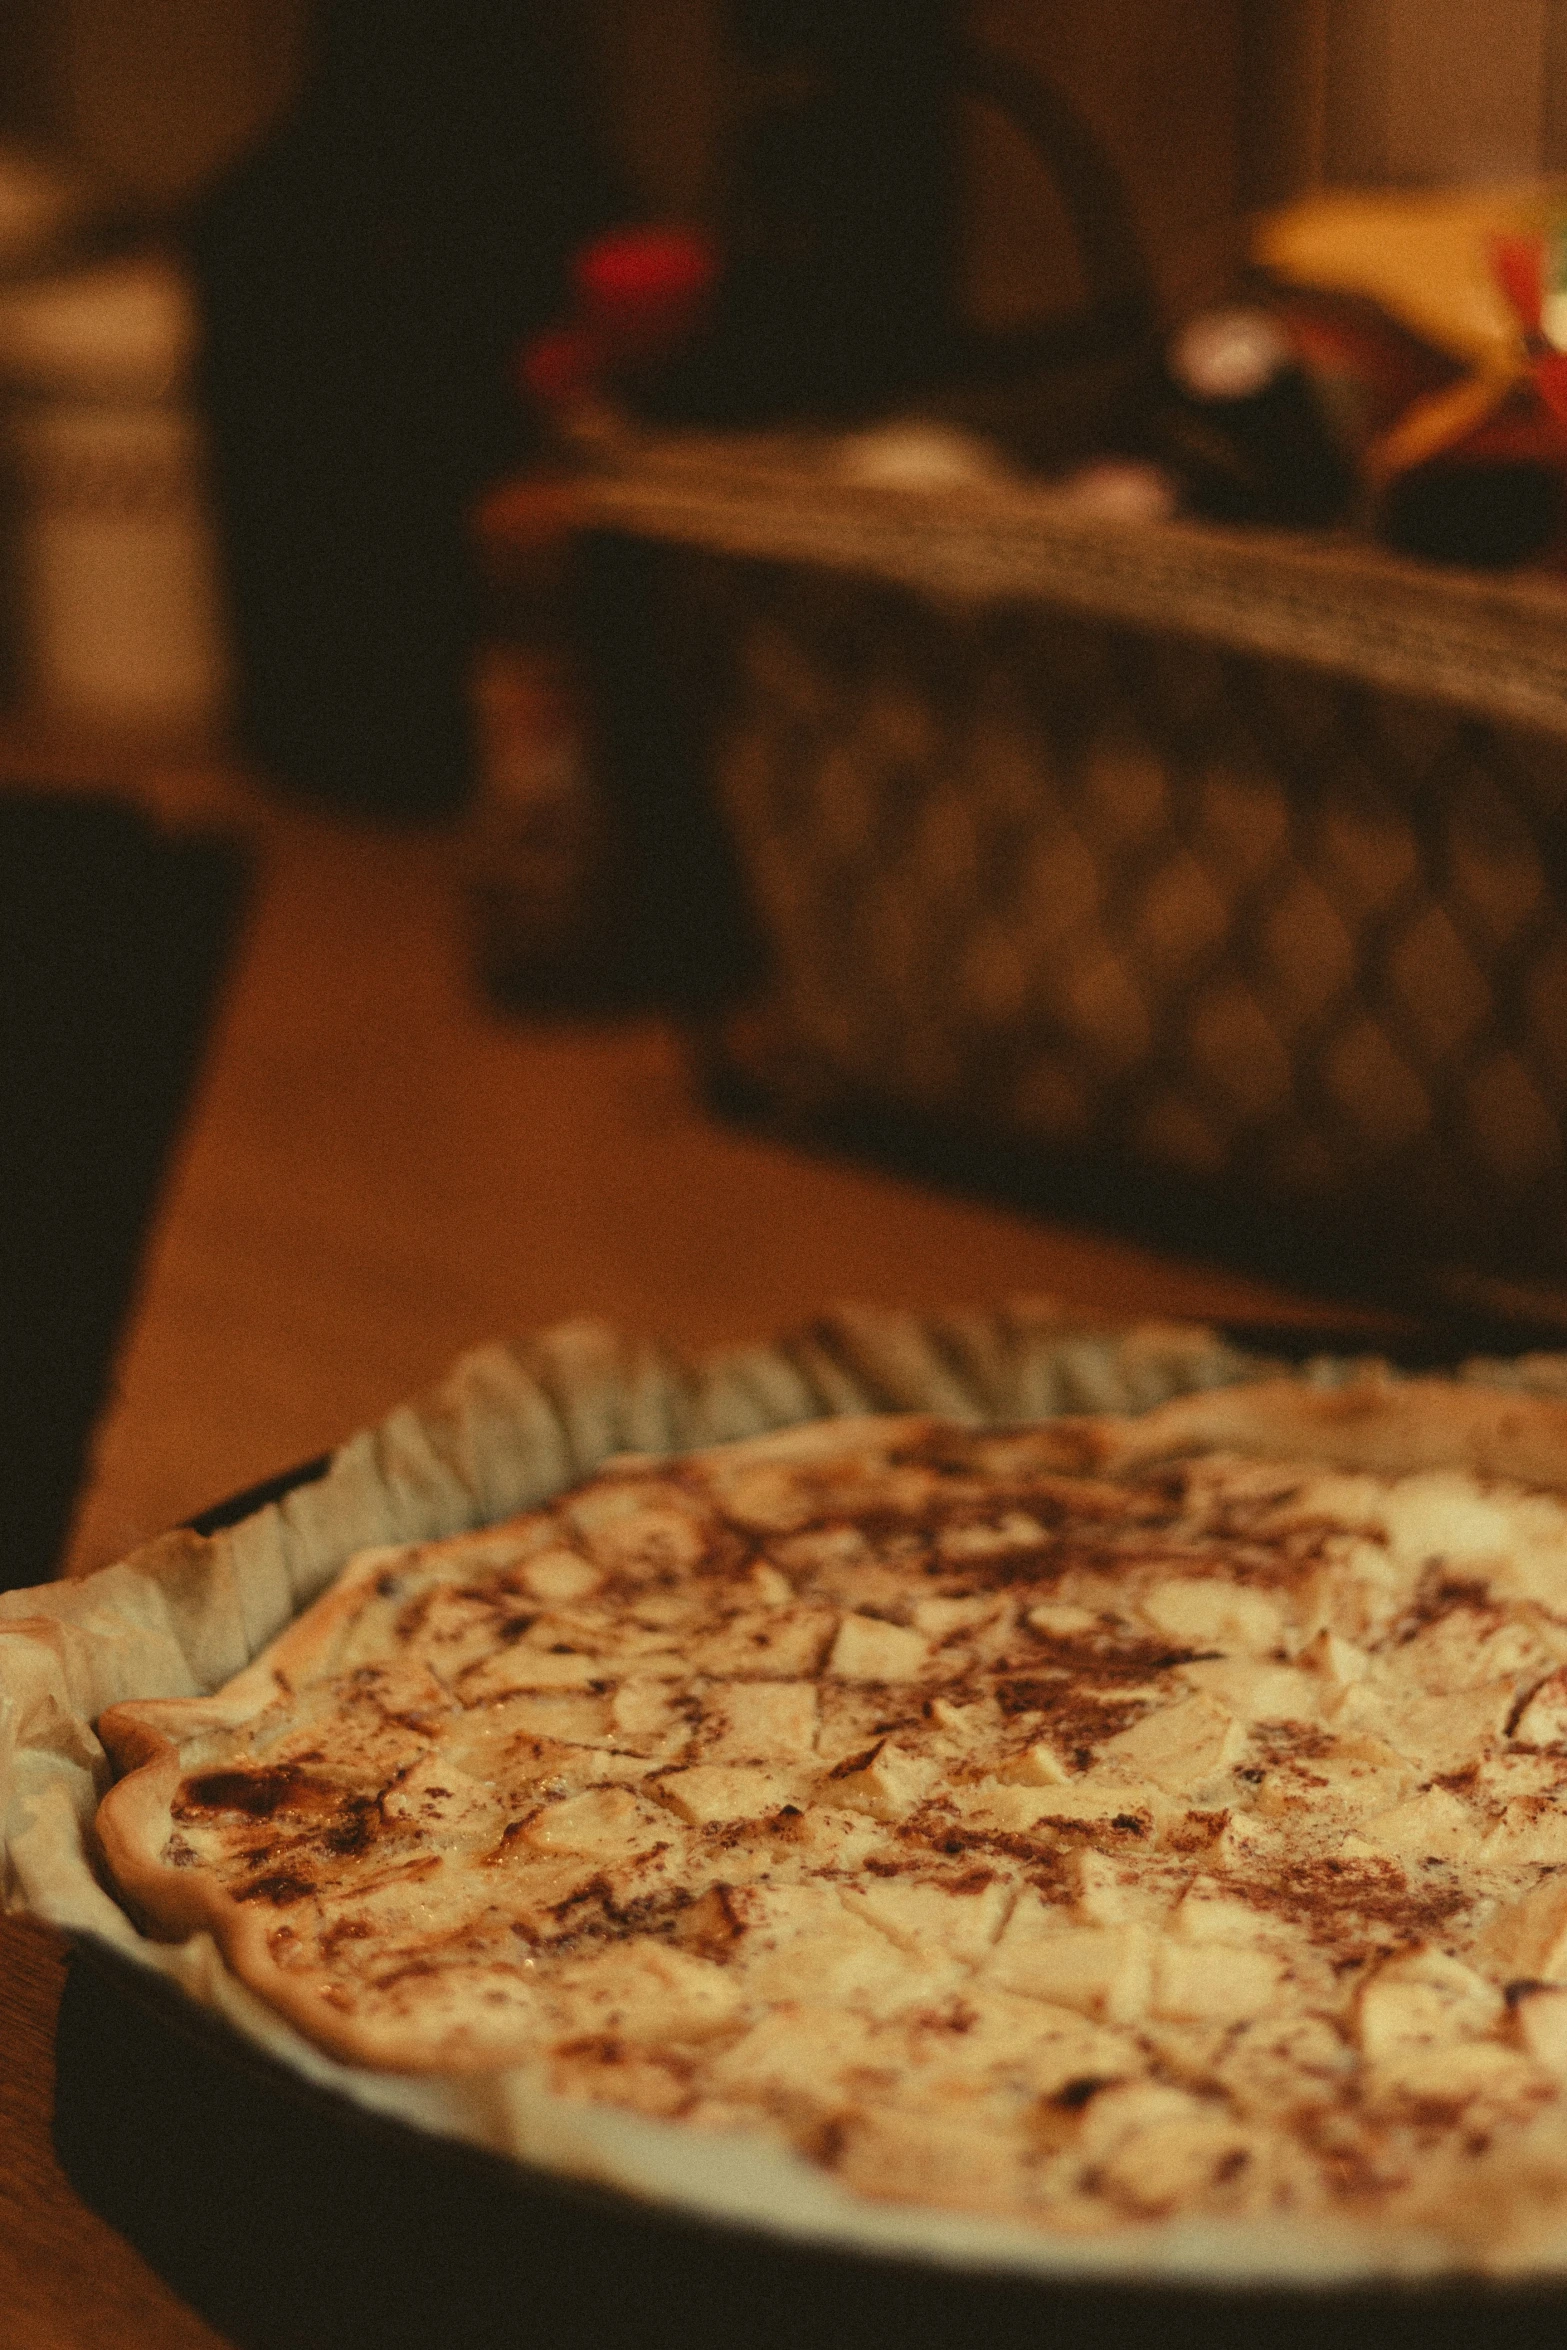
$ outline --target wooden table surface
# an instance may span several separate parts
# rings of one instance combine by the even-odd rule
[[[1093,1314],[1312,1317],[1312,1308],[1269,1287],[934,1193],[886,1174],[797,1154],[711,1123],[693,1102],[678,1040],[660,1020],[524,1022],[488,1011],[470,979],[453,842],[441,833],[384,833],[299,812],[246,807],[261,867],[257,899],[160,1212],[71,1544],[68,1571],[85,1574],[209,1502],[327,1447],[437,1377],[465,1345],[587,1312],[692,1345],[769,1334],[840,1298],[926,1310],[1040,1291]],[[0,1933],[0,2342],[37,2350],[209,2350],[219,2340],[68,2187],[50,2150],[51,2047],[62,1954],[41,1930],[11,1919]]]

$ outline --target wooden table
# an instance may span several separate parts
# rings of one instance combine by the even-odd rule
[[[296,812],[262,810],[239,798],[239,820],[254,825],[262,884],[159,1219],[70,1550],[70,1572],[86,1573],[213,1500],[333,1443],[430,1381],[470,1342],[587,1312],[695,1345],[768,1333],[837,1298],[930,1309],[1032,1290],[1099,1315],[1311,1316],[1313,1309],[1268,1287],[932,1193],[884,1174],[808,1158],[713,1124],[694,1106],[678,1040],[661,1021],[523,1022],[489,1012],[470,983],[453,842],[441,834],[384,834]],[[51,2042],[63,1960],[48,1936],[15,1920],[0,1924],[0,2340],[36,2350],[209,2350],[219,2339],[70,2191],[50,2151]],[[180,812],[163,779],[157,802]]]

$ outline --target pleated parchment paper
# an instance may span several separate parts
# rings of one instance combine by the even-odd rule
[[[1073,2245],[1009,2224],[866,2204],[790,2152],[554,2096],[531,2065],[480,2076],[402,2076],[338,2063],[307,2041],[233,1978],[206,1932],[174,1945],[145,1937],[105,1886],[94,1851],[93,1816],[111,1774],[93,1725],[119,1700],[210,1694],[237,1673],[364,1547],[440,1537],[543,1503],[624,1450],[666,1454],[828,1416],[907,1408],[976,1423],[1147,1407],[1174,1395],[1279,1370],[1198,1327],[1164,1324],[1117,1329],[1075,1327],[1040,1300],[938,1321],[844,1309],[779,1342],[691,1359],[593,1323],[573,1324],[469,1353],[436,1391],[343,1445],[324,1476],[213,1538],[175,1531],[92,1577],[0,1595],[0,1883],[5,1903],[159,1976],[306,2081],[429,2132],[716,2217],[896,2254],[1057,2274],[1323,2278],[1440,2268],[1443,2248],[1425,2241],[1370,2248],[1361,2234],[1271,2233],[1189,2222]],[[1467,1365],[1465,1376],[1567,1392],[1561,1358]],[[1347,1366],[1324,1360],[1303,1375],[1335,1382]]]

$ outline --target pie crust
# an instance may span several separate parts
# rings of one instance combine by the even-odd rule
[[[558,1500],[477,1532],[357,1555],[330,1591],[215,1697],[116,1705],[98,1725],[122,1775],[98,1811],[100,1850],[123,1899],[161,1936],[211,1930],[235,1974],[323,2049],[360,2067],[479,2075],[530,2066],[565,2097],[795,2149],[866,2199],[985,2214],[1065,2239],[1144,2232],[1170,2218],[1434,2234],[1455,2259],[1521,2260],[1567,2213],[1567,1405],[1477,1386],[1370,1378],[1336,1389],[1269,1381],[1183,1397],[1139,1416],[1065,1418],[1007,1430],[914,1416],[835,1420],[671,1459],[627,1455]]]

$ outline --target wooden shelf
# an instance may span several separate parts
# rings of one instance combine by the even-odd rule
[[[1221,528],[1187,520],[1135,524],[1088,518],[1048,486],[990,484],[928,490],[869,488],[836,478],[829,443],[679,436],[631,449],[583,485],[586,515],[599,528],[744,558],[824,566],[964,603],[1033,603],[1305,664],[1391,692],[1440,703],[1490,720],[1567,738],[1567,580],[1543,573],[1499,575],[1417,564],[1346,537]]]

